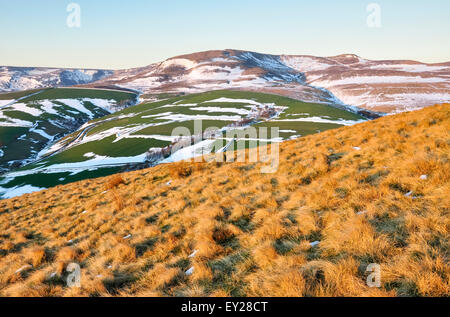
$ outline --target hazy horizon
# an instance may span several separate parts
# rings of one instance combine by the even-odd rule
[[[214,51],[212,50],[205,50],[203,51],[194,51],[188,52],[166,57],[159,60],[153,61],[144,65],[138,65],[130,67],[120,68],[113,68],[91,67],[82,67],[84,66],[76,67],[70,67],[47,65],[36,66],[34,65],[5,65],[1,64],[0,66],[5,67],[24,67],[47,68],[56,68],[79,69],[93,69],[114,70],[129,69],[143,67],[150,65],[154,63],[163,62],[163,61],[174,57],[209,51]],[[296,53],[292,54],[274,54],[270,52],[265,52],[242,49],[225,48],[223,49],[215,49],[218,50],[234,50],[251,51],[256,53],[267,54],[280,55],[303,56],[310,56],[327,58],[336,56],[343,55],[351,54],[356,55],[364,59],[375,61],[390,60],[405,60],[418,62],[428,64],[435,64],[450,63],[450,58],[446,60],[432,62],[428,62],[420,60],[415,59],[396,59],[392,58],[376,59],[369,59],[364,56],[359,55],[352,52],[343,52],[339,54],[327,56],[323,56],[307,54]]]
[[[320,0],[313,3],[304,1],[282,0],[275,2],[267,0],[229,1],[225,2],[197,0],[188,2],[179,0],[169,2],[157,0],[151,2],[135,0],[129,1],[125,5],[118,1],[74,1],[44,0],[33,2],[22,0],[11,2],[1,0],[0,12],[5,13],[0,20],[0,27],[4,30],[0,60],[1,66],[112,69],[121,69],[145,66],[175,56],[209,50],[234,49],[273,54],[327,56],[354,54],[370,60],[413,60],[426,63],[440,63],[450,61],[449,21],[447,14],[450,10],[450,2],[443,0],[389,1],[385,0],[375,1],[351,0],[339,3],[328,0]],[[73,2],[80,7],[80,26],[70,27],[66,21],[73,12],[67,8]],[[369,26],[367,20],[373,12],[366,9],[371,2],[380,8],[379,23],[378,27]]]

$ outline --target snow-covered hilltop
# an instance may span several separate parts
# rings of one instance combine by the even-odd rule
[[[367,60],[351,54],[325,58],[309,56],[281,56],[282,61],[287,65],[305,74],[307,83],[313,86],[322,87],[330,91],[340,100],[347,104],[371,110],[391,113],[418,109],[427,106],[450,101],[450,63],[426,64],[413,61],[392,60],[376,61]]]
[[[9,67],[0,68],[0,91],[49,86],[85,85],[94,87],[103,86],[115,86],[138,90],[145,94],[194,93],[220,89],[232,89],[257,91],[282,95],[308,102],[349,105],[375,112],[383,112],[392,113],[416,109],[426,106],[450,101],[450,62],[437,64],[426,64],[413,61],[392,60],[378,61],[367,60],[352,54],[324,57],[263,54],[237,50],[215,50],[174,57],[145,67],[113,71],[93,70],[21,69]]]
[[[49,87],[57,87],[70,86],[88,83],[99,80],[105,77],[112,75],[113,71],[105,70],[79,69],[43,68],[35,67],[18,67],[0,66],[0,92],[4,92],[25,90]]]
[[[450,63],[430,64],[398,60],[372,61],[350,54],[331,57],[298,56],[286,55],[281,56],[234,50],[221,50],[196,53],[172,58],[160,63],[137,69],[117,71],[111,76],[103,79],[98,82],[132,88],[147,92],[159,93],[176,92],[201,92],[216,89],[238,89],[258,91],[283,95],[304,101],[324,103],[345,104],[377,112],[386,112],[390,113],[411,110],[434,104],[450,101]]]
[[[162,62],[153,64],[146,67],[115,71],[113,75],[90,85],[115,85],[139,90],[145,93],[157,94],[166,93],[195,93],[223,89],[237,89],[282,94],[307,102],[328,103],[337,103],[335,97],[325,90],[312,87],[306,83],[304,74],[283,63],[280,56],[233,50],[225,50],[221,51],[209,51],[174,57]]]

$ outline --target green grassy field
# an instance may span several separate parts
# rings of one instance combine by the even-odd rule
[[[50,166],[54,164],[61,164],[66,163],[81,162],[89,160],[89,158],[84,156],[85,153],[94,153],[100,156],[118,157],[135,156],[146,152],[151,147],[162,147],[167,146],[170,142],[152,139],[126,139],[113,143],[112,142],[115,137],[112,136],[98,142],[93,142],[85,143],[62,152],[49,158],[43,162],[38,164],[32,164],[26,167],[31,168],[39,166]]]
[[[0,94],[0,98],[6,100],[17,99],[37,92],[41,92],[21,100],[17,103],[0,109],[0,148],[4,154],[0,158],[0,169],[9,168],[11,163],[30,159],[48,145],[52,138],[57,139],[75,130],[84,123],[94,118],[101,117],[109,114],[109,112],[87,100],[81,101],[82,109],[76,109],[65,103],[57,100],[83,100],[83,98],[108,100],[114,100],[116,105],[127,102],[131,102],[135,99],[136,94],[118,91],[85,89],[54,88],[42,90],[32,90],[14,93]],[[47,139],[46,135],[52,137]],[[51,108],[48,107],[51,102]]]
[[[114,167],[112,168],[105,168],[99,169],[92,171],[87,170],[76,174],[73,174],[69,172],[53,173],[40,173],[32,174],[15,178],[6,184],[0,186],[6,188],[12,188],[16,186],[22,186],[26,184],[29,185],[40,188],[49,188],[58,185],[66,184],[86,179],[95,178],[111,175],[120,172],[122,169]],[[5,179],[0,177],[0,182]]]
[[[118,103],[132,99],[133,99],[136,94],[130,93],[124,91],[106,90],[99,89],[65,88],[51,88],[44,91],[36,95],[31,96],[22,100],[22,102],[28,102],[42,100],[67,99],[90,98],[107,99],[105,98],[116,100]]]
[[[87,133],[87,137],[93,137],[109,131],[114,132],[96,140],[91,141],[92,145],[88,146],[84,144],[76,146],[79,150],[69,149],[69,156],[65,153],[57,154],[55,158],[64,155],[64,160],[75,161],[83,161],[84,148],[87,152],[92,151],[98,155],[107,154],[111,156],[128,156],[132,153],[137,154],[132,150],[140,147],[136,144],[142,144],[142,150],[146,147],[161,147],[161,140],[139,138],[141,136],[163,135],[170,136],[174,128],[181,127],[188,128],[192,133],[194,129],[194,120],[189,120],[180,122],[164,119],[167,113],[189,116],[199,115],[212,117],[221,116],[237,116],[233,109],[243,109],[249,104],[241,101],[228,103],[222,102],[210,102],[219,98],[246,99],[269,104],[273,103],[278,106],[287,107],[279,117],[279,120],[295,118],[320,117],[325,116],[331,120],[359,120],[363,118],[352,113],[326,105],[307,103],[280,96],[249,92],[235,91],[214,91],[205,93],[177,97],[162,101],[137,105],[90,122],[95,126]],[[334,123],[306,122],[289,121],[273,122],[269,121],[256,124],[255,127],[278,127],[282,130],[290,130],[294,132],[279,134],[286,139],[294,135],[306,135],[342,126]],[[208,120],[202,120],[203,131],[209,127],[223,128],[234,121],[228,120]],[[116,138],[116,132],[126,134],[127,140],[134,148],[118,150],[117,144],[113,142]],[[197,111],[195,105],[203,107],[212,107],[221,108],[224,112],[210,111]],[[66,142],[74,139],[77,134],[66,137]],[[130,133],[127,129],[134,129]],[[105,120],[110,120],[106,122],[98,123]]]
[[[28,90],[16,92],[6,93],[0,93],[0,100],[15,100],[31,94],[44,90],[42,89],[34,89],[32,90]]]
[[[117,172],[121,167],[110,167],[92,166],[87,174],[77,171],[72,176],[70,168],[81,162],[89,164],[93,156],[119,159],[138,156],[146,153],[149,148],[161,148],[171,144],[173,129],[178,128],[187,128],[193,135],[195,126],[194,119],[201,118],[201,131],[213,127],[223,130],[222,137],[214,143],[215,151],[229,142],[226,132],[234,129],[230,125],[245,119],[252,109],[251,104],[258,103],[258,107],[268,106],[283,110],[276,118],[257,122],[251,126],[257,128],[256,137],[260,138],[260,128],[268,128],[267,139],[278,137],[285,140],[340,127],[341,120],[364,120],[360,116],[328,105],[307,103],[280,96],[259,93],[238,91],[212,91],[204,93],[185,96],[179,96],[156,102],[139,104],[111,114],[93,119],[85,126],[85,130],[72,133],[58,142],[65,150],[17,170],[29,173],[4,182],[3,187],[10,187],[27,184],[39,187],[46,187],[50,184],[54,185],[97,175],[107,175]],[[66,99],[79,97],[83,90],[73,89],[60,90]],[[57,98],[53,89],[31,97],[37,101],[41,98]],[[56,164],[69,167],[67,171],[46,173]],[[98,98],[105,95],[100,92],[90,92],[89,98]],[[270,130],[273,126],[280,129],[279,135],[271,135]],[[254,146],[254,142],[245,141],[245,147]],[[312,121],[284,121],[282,120],[303,119]],[[314,122],[318,118],[330,122]],[[40,182],[39,174],[45,181]],[[125,96],[116,96],[117,100]],[[227,98],[227,102],[220,98]],[[72,144],[76,138],[77,142]]]

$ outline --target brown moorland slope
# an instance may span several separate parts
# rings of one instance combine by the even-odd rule
[[[275,174],[261,174],[257,163],[180,163],[70,184],[0,202],[0,296],[13,296],[448,296],[450,292],[449,244],[450,142],[450,105],[446,104],[388,117],[283,143],[280,148],[280,166]],[[66,267],[71,261],[81,264],[81,287],[66,287]],[[371,263],[381,264],[381,287],[367,287],[366,268]]]

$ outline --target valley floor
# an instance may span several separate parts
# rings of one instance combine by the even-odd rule
[[[252,92],[223,90],[170,98],[157,102],[149,103],[145,102],[86,122],[76,131],[62,138],[51,137],[51,142],[44,147],[37,145],[39,151],[31,162],[22,167],[0,175],[0,198],[11,198],[20,193],[28,193],[38,190],[89,178],[97,177],[154,165],[164,162],[170,162],[218,151],[232,141],[231,147],[238,147],[233,138],[246,143],[245,146],[256,146],[262,142],[279,142],[347,125],[355,124],[365,120],[362,116],[331,105],[308,103],[280,96]],[[14,142],[15,129],[8,128],[5,134],[0,128],[0,135],[10,135],[8,145],[1,147],[8,155],[2,158],[5,165],[11,165],[13,157],[16,162],[18,153],[23,156],[30,146],[25,142],[33,142],[32,135],[23,134],[21,142]],[[179,136],[173,132],[181,129],[183,136],[188,130],[190,135],[182,141],[190,141],[193,135],[202,137],[204,131],[213,129],[218,135],[201,138],[197,144],[182,144],[185,148],[169,157],[162,155],[163,151],[171,154],[175,142],[181,143]],[[105,91],[71,89],[47,90],[45,98],[61,98],[61,94],[70,92],[72,98],[94,93],[105,98]],[[279,133],[272,134],[272,127],[279,128]],[[79,99],[71,99],[70,103],[79,103]],[[149,148],[152,152],[152,159],[148,159]],[[259,136],[266,127],[267,131],[265,135]],[[40,107],[33,103],[29,106]]]

